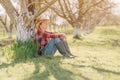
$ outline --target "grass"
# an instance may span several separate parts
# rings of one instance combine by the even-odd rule
[[[65,58],[63,57],[57,52],[54,57],[47,57],[45,56],[33,58],[28,58],[26,61],[24,58],[20,60],[16,61],[13,60],[12,57],[14,50],[11,50],[11,45],[1,48],[0,49],[0,80],[120,80],[120,62],[119,64],[120,58],[120,28],[118,27],[97,27],[94,32],[86,36],[84,36],[82,40],[79,40],[73,39],[73,35],[71,34],[69,34],[67,35],[68,41],[71,51],[73,54],[79,56],[73,59]]]

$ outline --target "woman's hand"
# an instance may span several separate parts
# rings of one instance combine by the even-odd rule
[[[65,33],[60,33],[62,34],[62,38],[65,42],[67,40],[66,35]]]

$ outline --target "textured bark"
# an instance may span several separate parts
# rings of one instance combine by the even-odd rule
[[[16,29],[17,29],[16,32],[16,36],[18,41],[22,41],[23,42],[28,40],[31,39],[31,38],[33,34],[33,29],[32,31],[29,27],[28,29],[25,27],[28,27],[24,24],[19,24],[21,23],[17,24]]]

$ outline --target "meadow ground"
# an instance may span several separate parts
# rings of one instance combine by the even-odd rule
[[[72,34],[68,34],[67,36],[69,45],[72,53],[78,57],[71,59],[63,57],[57,52],[54,57],[45,57],[45,56],[34,58],[29,59],[25,60],[16,61],[16,62],[11,58],[12,54],[13,51],[9,48],[11,45],[3,47],[0,48],[0,80],[120,80],[120,62],[119,64],[120,58],[120,27],[97,27],[94,32],[83,37],[82,40],[79,40],[73,39],[73,35]]]

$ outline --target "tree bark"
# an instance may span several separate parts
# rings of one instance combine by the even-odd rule
[[[16,35],[17,41],[19,41],[24,42],[29,40],[29,38],[30,40],[33,34],[34,26],[31,25],[33,24],[29,24],[25,22],[27,21],[23,21],[23,15],[19,16],[18,16],[16,20]],[[25,17],[24,16],[24,18],[25,18]]]
[[[29,29],[25,28],[28,27],[24,24],[17,24],[16,29],[16,35],[17,41],[19,41],[24,42],[29,40],[29,38],[30,40],[33,34],[33,30],[32,30],[28,28]]]

